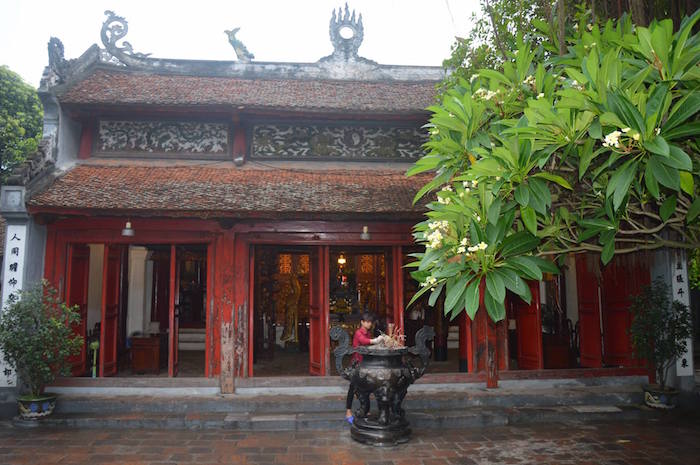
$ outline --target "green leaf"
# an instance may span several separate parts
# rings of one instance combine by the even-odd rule
[[[669,157],[662,160],[665,165],[681,170],[688,171],[692,171],[692,162],[689,156],[679,147],[674,145],[669,145]]]
[[[432,307],[434,306],[443,289],[445,285],[445,282],[443,282],[437,285],[437,286],[432,292],[429,298],[428,304]]]
[[[647,163],[645,170],[645,176],[644,174],[645,182],[646,186],[649,192],[655,199],[659,199],[660,194],[659,190],[659,186],[649,163]]]
[[[530,256],[532,257],[527,257],[529,260],[534,262],[539,268],[543,273],[559,274],[559,270],[555,264],[552,261],[544,259],[540,257],[534,256]]]
[[[591,124],[589,127],[588,131],[591,138],[599,140],[603,138],[602,133],[602,128],[599,119],[595,119]]]
[[[485,77],[491,80],[503,83],[509,86],[513,86],[512,85],[511,81],[503,74],[497,71],[490,69],[480,69],[478,73],[480,77]]]
[[[505,309],[504,302],[494,298],[488,291],[485,294],[484,301],[487,312],[492,320],[495,322],[499,322],[505,318]]]
[[[689,92],[683,97],[677,101],[669,112],[669,118],[663,125],[663,129],[666,131],[670,130],[683,123],[690,117],[700,110],[700,92],[694,91]]]
[[[507,289],[519,295],[526,303],[530,304],[532,298],[530,289],[526,282],[513,270],[501,267],[495,270],[501,277]]]
[[[423,287],[422,287],[415,293],[406,306],[406,308],[410,307],[414,302],[420,298],[420,297],[431,289],[430,286],[425,286]]]
[[[604,246],[601,253],[601,259],[603,264],[606,265],[612,258],[614,254],[615,247],[615,243],[614,239],[607,242]]]
[[[527,231],[519,231],[506,237],[501,244],[500,255],[505,258],[512,256],[519,255],[529,252],[536,248],[540,242],[539,238]]]
[[[606,197],[610,197],[612,194],[614,210],[618,210],[628,192],[631,184],[637,171],[638,161],[633,160],[629,160],[614,172],[609,181],[606,192]]]
[[[490,273],[486,274],[485,278],[486,282],[486,287],[491,294],[496,300],[501,301],[505,301],[505,285],[501,277],[495,271]]]
[[[700,121],[693,121],[679,126],[670,130],[666,130],[666,128],[662,128],[662,132],[667,140],[671,140],[691,137],[696,138],[700,133]]]
[[[521,184],[516,187],[514,194],[515,200],[523,207],[527,207],[529,203],[530,194],[527,185]]]
[[[462,298],[467,284],[468,278],[467,274],[458,277],[456,281],[452,280],[448,281],[447,292],[444,304],[444,313],[448,314]],[[450,281],[452,282],[450,286]]]
[[[542,273],[540,268],[534,260],[531,260],[532,257],[519,256],[517,257],[512,257],[507,260],[506,263],[513,267],[523,275],[529,279],[540,280],[542,279]]]
[[[496,225],[498,221],[501,210],[502,202],[500,198],[496,198],[492,203],[488,210],[487,215],[488,220],[490,224]]]
[[[465,308],[469,317],[473,320],[477,311],[479,307],[480,296],[479,295],[479,278],[477,278],[472,280],[469,284],[466,289],[465,296]]]
[[[700,213],[700,197],[696,197],[689,207],[686,219],[687,224],[688,223],[692,222],[695,218],[697,218]]]
[[[648,162],[648,167],[652,170],[657,181],[662,185],[676,191],[680,190],[680,178],[678,170],[664,164],[664,158],[657,155],[652,155]]]
[[[670,153],[669,145],[663,137],[658,135],[649,141],[644,141],[643,146],[651,152],[661,156],[668,157]]]
[[[527,206],[525,207],[521,206],[520,208],[521,218],[526,228],[535,236],[537,232],[537,222],[535,210],[531,207]]]
[[[675,211],[677,202],[677,197],[675,194],[670,196],[664,201],[660,207],[659,211],[662,221],[667,221]]]
[[[692,196],[694,193],[694,179],[692,173],[685,171],[679,171],[680,179],[680,186],[683,191]]]
[[[664,83],[660,83],[655,88],[646,103],[645,114],[647,126],[647,130],[655,127],[658,120],[659,112],[661,108],[668,91],[668,84]]]
[[[686,42],[692,30],[693,26],[700,18],[700,10],[698,10],[689,18],[685,18],[681,23],[679,31],[676,38],[673,57],[674,73],[675,75],[677,65],[685,49]]]
[[[600,123],[605,126],[613,126],[621,128],[627,126],[620,119],[617,114],[610,112],[604,112],[600,117]]]
[[[614,112],[624,122],[626,126],[637,130],[644,136],[646,132],[643,118],[636,106],[620,91],[616,91],[608,94],[608,104]]]
[[[571,185],[563,177],[553,174],[546,172],[538,172],[531,176],[541,178],[554,182],[567,189],[572,190]]]

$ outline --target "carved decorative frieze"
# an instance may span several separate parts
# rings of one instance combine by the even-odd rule
[[[228,153],[228,125],[223,123],[201,122],[153,121],[133,121],[101,120],[99,126],[99,133],[96,149],[97,153],[116,154],[163,154],[224,155]]]
[[[422,154],[421,146],[427,139],[425,131],[418,128],[406,127],[371,126],[348,125],[344,126],[277,124],[260,124],[252,126],[251,159],[306,159],[376,161],[410,161],[418,159]]]

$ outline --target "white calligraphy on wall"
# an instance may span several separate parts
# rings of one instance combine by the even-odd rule
[[[687,281],[687,270],[686,255],[684,251],[676,251],[674,260],[672,273],[673,277],[672,281],[673,299],[679,301],[690,308],[690,300],[689,289]],[[686,352],[676,360],[676,370],[677,376],[693,376],[692,338],[686,339]]]
[[[14,302],[18,299],[18,291],[22,289],[24,268],[25,250],[27,227],[26,225],[8,225],[6,232],[6,239],[4,255],[4,264],[2,290],[2,309]],[[16,376],[13,370],[2,360],[0,360],[0,387],[16,386]]]

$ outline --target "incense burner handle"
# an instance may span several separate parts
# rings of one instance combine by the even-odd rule
[[[333,326],[329,333],[331,340],[338,342],[338,346],[333,352],[337,372],[344,378],[350,380],[352,367],[346,368],[342,367],[343,358],[354,353],[355,349],[351,347],[350,337],[346,331],[341,327],[337,326]]]
[[[427,346],[427,342],[434,340],[435,332],[433,326],[424,326],[416,333],[415,340],[416,342],[414,346],[409,348],[409,353],[420,357],[422,363],[424,368],[425,368],[429,365],[431,352]]]

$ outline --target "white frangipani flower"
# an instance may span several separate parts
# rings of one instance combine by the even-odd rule
[[[619,148],[620,144],[619,139],[622,134],[621,132],[616,130],[612,132],[605,136],[605,141],[603,142],[603,146],[607,147],[611,147],[612,146],[618,148]]]

